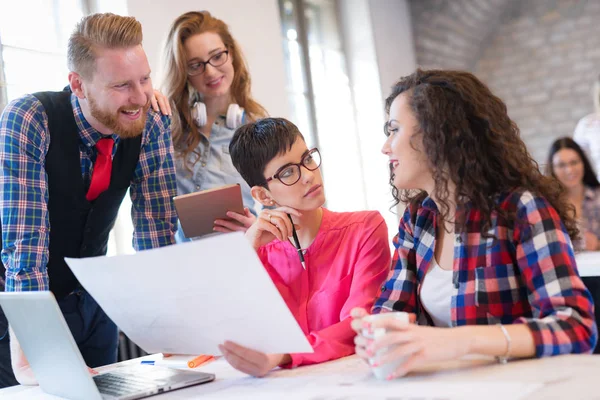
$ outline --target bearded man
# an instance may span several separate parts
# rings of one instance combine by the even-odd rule
[[[110,231],[115,223],[120,205],[128,189],[132,200],[133,244],[137,251],[173,244],[176,227],[176,216],[172,202],[176,186],[169,118],[153,111],[150,106],[153,93],[149,62],[142,47],[142,27],[135,18],[108,14],[93,14],[82,19],[70,37],[68,46],[69,86],[63,92],[39,92],[16,99],[5,108],[0,119],[0,211],[2,239],[0,291],[52,291],[88,366],[93,367],[113,363],[117,361],[118,329],[93,299],[81,286],[64,261],[64,257],[81,258],[105,255]],[[27,384],[31,370],[15,338],[9,344],[6,319],[0,309],[0,387],[15,384],[13,370],[19,382]],[[45,334],[40,326],[40,336]]]

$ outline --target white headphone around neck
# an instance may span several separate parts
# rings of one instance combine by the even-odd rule
[[[227,128],[231,129],[235,129],[242,125],[245,117],[245,113],[244,109],[237,104],[230,104],[227,111],[226,118],[226,124]],[[204,103],[200,101],[195,101],[191,108],[191,115],[198,127],[202,127],[206,125],[207,119],[206,107]]]

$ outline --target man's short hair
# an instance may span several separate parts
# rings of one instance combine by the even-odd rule
[[[237,129],[229,146],[230,154],[234,166],[250,187],[257,186],[268,187],[264,173],[267,164],[277,156],[290,151],[297,138],[305,139],[293,123],[283,118],[264,118],[244,125]]]
[[[110,13],[97,13],[82,18],[69,38],[68,47],[68,66],[70,71],[75,72],[86,78],[90,78],[95,71],[96,49],[103,48],[115,49],[133,47],[141,44],[143,37],[141,24],[133,17],[126,17],[117,15]]]

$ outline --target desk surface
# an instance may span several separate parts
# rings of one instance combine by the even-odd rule
[[[581,277],[600,277],[600,251],[596,252],[583,252],[576,254],[576,260],[579,273]]]
[[[475,398],[495,399],[501,398],[498,389],[509,384],[525,386],[532,391],[521,397],[528,399],[598,399],[598,385],[596,381],[600,367],[600,356],[582,355],[567,355],[542,359],[514,361],[502,366],[489,359],[479,358],[432,365],[408,376],[391,382],[380,382],[375,380],[365,364],[355,356],[319,365],[287,370],[273,371],[268,377],[260,379],[250,377],[232,369],[223,359],[197,369],[201,371],[215,373],[218,379],[214,382],[160,395],[156,400],[201,398],[206,399],[276,399],[285,393],[286,400],[305,399],[316,399],[319,392],[319,399],[333,399],[332,390],[349,393],[346,399],[373,399],[412,393],[416,389],[436,387],[440,390],[454,391],[461,386],[475,392]],[[57,399],[44,394],[37,388],[18,386],[0,390],[0,397],[7,400],[36,399]],[[140,363],[138,359],[101,368],[100,370],[109,370],[131,363]],[[370,390],[371,395],[365,397],[364,390]],[[512,396],[503,398],[516,398]]]

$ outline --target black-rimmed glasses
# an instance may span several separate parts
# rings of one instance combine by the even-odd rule
[[[319,168],[321,163],[321,157],[318,148],[314,148],[307,151],[303,156],[300,163],[291,163],[283,166],[271,177],[266,179],[267,183],[275,179],[277,179],[286,186],[292,186],[300,180],[301,176],[301,167],[303,167],[310,171],[313,171]]]
[[[189,76],[193,76],[198,75],[204,73],[206,69],[206,65],[209,64],[214,67],[218,67],[226,63],[228,59],[229,50],[224,50],[217,53],[212,56],[206,61],[196,61],[187,65],[187,72]]]

